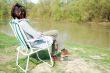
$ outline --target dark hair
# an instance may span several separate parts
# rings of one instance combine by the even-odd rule
[[[14,19],[17,18],[19,19],[26,18],[26,8],[23,6],[17,3],[12,7],[11,14],[11,15]]]

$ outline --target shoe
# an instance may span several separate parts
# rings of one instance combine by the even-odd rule
[[[61,57],[66,57],[70,55],[70,54],[67,49],[66,50],[65,48],[61,50]]]

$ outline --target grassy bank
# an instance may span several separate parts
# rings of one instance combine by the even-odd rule
[[[77,56],[78,57],[82,58],[83,59],[90,64],[92,64],[103,73],[109,73],[110,71],[110,49],[102,48],[98,48],[92,45],[82,45],[76,44],[72,43],[74,44],[66,43],[66,45],[69,49],[70,47],[71,52]]]
[[[12,73],[10,72],[12,68],[11,67],[12,67],[12,65],[16,64],[13,62],[13,64],[11,64],[12,63],[12,61],[14,61],[14,58],[15,58],[15,46],[17,45],[17,42],[16,40],[15,37],[7,36],[6,34],[0,33],[0,72],[7,72],[8,73],[9,72],[9,73]],[[13,59],[13,60],[12,60]]]
[[[15,38],[13,37],[7,36],[6,34],[0,33],[0,49],[2,49],[13,46],[14,44],[15,46],[17,42]]]
[[[0,73],[22,73],[20,69],[16,66],[16,49],[18,45],[18,43],[15,37],[9,36],[5,34],[1,33],[0,34]],[[30,63],[30,69],[31,69],[36,66],[36,65],[40,63],[40,61],[37,61],[34,57],[34,55],[33,55],[30,60],[31,60]],[[20,61],[20,65],[22,65],[22,67],[25,67],[26,58],[22,59],[21,57]]]
[[[80,58],[84,60],[86,62],[92,65],[97,69],[101,71],[103,73],[109,73],[110,71],[110,49],[99,48],[89,45],[81,45],[68,42],[66,42],[65,45],[71,53],[71,56],[72,54],[74,59],[76,58]],[[0,73],[22,73],[16,65],[15,63],[16,57],[16,50],[15,50],[17,46],[17,42],[15,38],[13,37],[8,36],[4,34],[0,33]],[[37,65],[40,63],[41,63],[41,62],[32,57],[31,56],[30,63],[30,71]],[[61,69],[62,72],[66,73],[64,72],[66,71],[62,71],[62,69],[60,68],[55,68],[59,66],[55,66],[54,69],[55,67],[54,71],[55,69],[57,73],[60,69]],[[22,63],[23,67],[25,63],[23,62],[27,60],[24,59],[21,59],[20,62],[21,65]]]

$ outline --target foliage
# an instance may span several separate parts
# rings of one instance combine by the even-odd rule
[[[26,6],[28,12],[28,16],[30,17],[34,17],[34,18],[38,17],[39,19],[39,17],[44,18],[50,18],[54,20],[62,20],[77,21],[94,21],[92,20],[98,21],[96,20],[101,21],[110,21],[110,0],[39,0],[39,3],[35,4],[30,3],[32,2],[28,2],[25,0],[1,0],[0,3],[0,17],[3,18],[7,16],[9,17],[10,15],[10,10],[13,4],[17,3],[15,2],[21,3],[25,6]]]
[[[37,13],[35,13],[35,15],[37,14],[39,16],[49,18],[51,18],[55,20],[59,20],[66,19],[72,21],[88,21],[99,20],[103,21],[101,20],[105,20],[109,21],[110,19],[110,3],[109,5],[110,0],[67,0],[67,2],[66,2],[63,0],[40,0],[40,3],[36,5],[39,5],[35,7],[31,10],[34,11],[36,8],[37,12],[36,10]],[[31,15],[31,12],[30,13]]]

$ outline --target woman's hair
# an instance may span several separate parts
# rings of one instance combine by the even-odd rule
[[[15,19],[16,18],[21,19],[26,18],[26,8],[23,6],[17,3],[12,7],[11,14],[11,16]]]

